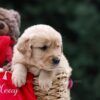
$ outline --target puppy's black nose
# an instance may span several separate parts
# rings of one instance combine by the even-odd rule
[[[57,64],[59,64],[60,60],[58,57],[55,57],[52,59],[52,63],[56,65]]]
[[[0,29],[3,29],[4,28],[4,24],[0,22]]]

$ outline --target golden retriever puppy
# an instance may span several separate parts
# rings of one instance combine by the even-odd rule
[[[50,26],[49,25],[45,25],[39,24],[41,25],[35,25],[30,27],[26,29],[20,38],[19,37],[18,42],[15,46],[14,49],[14,53],[12,61],[12,72],[13,70],[12,79],[13,83],[18,87],[20,87],[26,83],[26,79],[27,73],[28,71],[34,74],[35,75],[39,75],[39,80],[38,80],[40,88],[45,90],[49,90],[52,85],[52,82],[55,76],[59,70],[62,70],[67,71],[68,75],[68,77],[70,76],[71,72],[72,69],[70,67],[67,60],[63,54],[62,49],[62,38],[59,32],[58,32]]]

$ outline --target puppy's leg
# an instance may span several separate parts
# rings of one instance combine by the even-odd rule
[[[34,67],[30,67],[28,71],[32,73],[32,74],[36,76],[39,75],[40,71],[38,68]]]
[[[16,87],[22,87],[20,86],[25,85],[26,81],[27,71],[26,67],[22,64],[16,64],[12,66],[12,71],[13,69],[12,76],[12,81]]]
[[[44,70],[42,70],[40,71],[39,80],[39,85],[43,91],[44,90],[47,91],[51,88],[54,74],[53,72],[48,72]]]

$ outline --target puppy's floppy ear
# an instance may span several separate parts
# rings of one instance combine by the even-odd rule
[[[26,56],[31,56],[32,51],[31,47],[30,40],[29,38],[25,38],[20,40],[19,39],[17,46],[18,51],[22,53],[23,54],[28,55]]]
[[[20,28],[20,25],[21,21],[20,23],[21,18],[19,12],[16,11],[12,9],[8,11],[12,14],[13,14],[13,15],[17,21],[17,22]]]
[[[20,41],[19,39],[17,47],[18,51],[22,52],[20,53],[24,53],[28,50],[26,49],[29,43],[29,39],[27,38],[21,40]]]
[[[9,11],[10,17],[8,21],[9,23],[8,24],[10,28],[11,32],[10,31],[11,36],[15,39],[13,40],[17,40],[20,34],[20,25],[21,21],[20,23],[21,18],[19,13],[16,11],[12,9],[10,10]]]

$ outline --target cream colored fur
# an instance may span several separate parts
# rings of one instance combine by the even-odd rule
[[[14,49],[14,53],[12,61],[12,72],[13,70],[12,79],[13,83],[17,86],[20,87],[26,83],[26,78],[28,70],[29,71],[35,75],[39,75],[38,81],[39,85],[43,90],[47,91],[52,87],[52,83],[55,77],[55,75],[61,71],[65,72],[67,73],[67,77],[69,78],[71,74],[72,69],[71,68],[69,65],[68,61],[65,57],[62,50],[62,38],[59,32],[58,32],[50,26],[40,24],[42,25],[35,25],[30,27],[26,29],[22,35],[18,40],[18,42],[15,46]],[[57,57],[60,59],[60,63],[56,65],[53,65],[52,63],[52,59],[53,57]],[[44,45],[45,46],[48,48],[45,50],[43,50]]]

